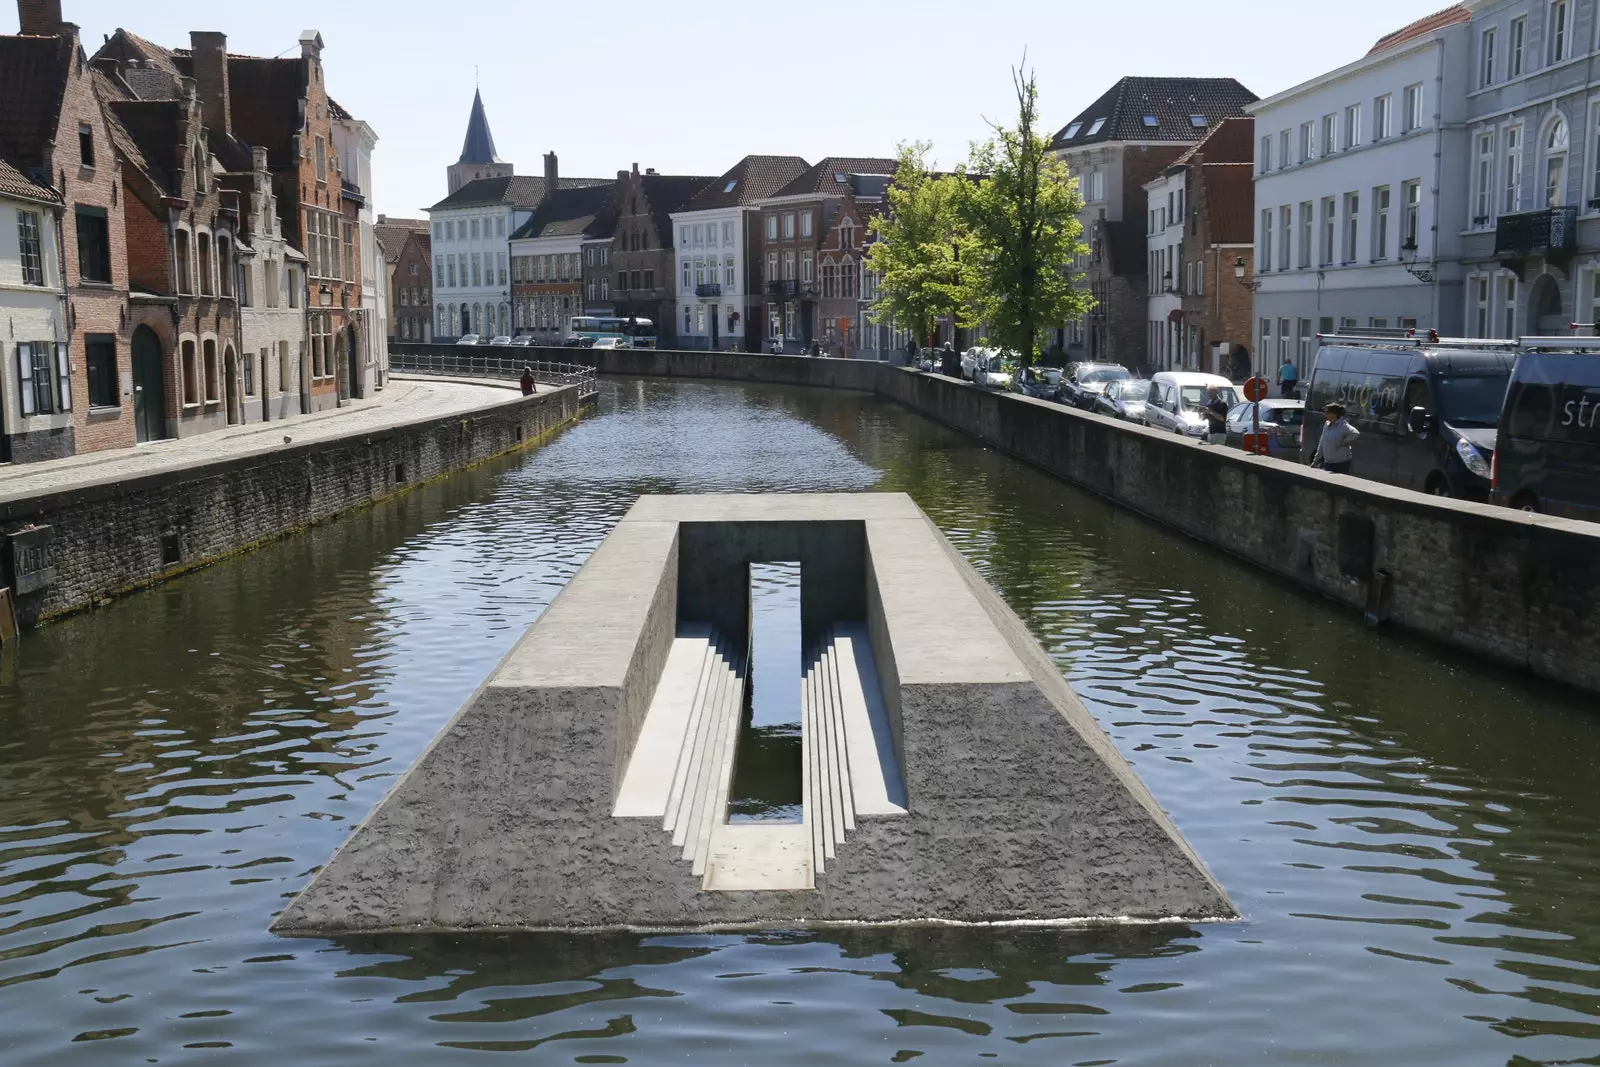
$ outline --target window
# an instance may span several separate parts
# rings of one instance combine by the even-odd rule
[[[1192,127],[1196,129],[1202,129],[1206,128],[1208,124],[1205,116],[1200,114],[1190,114],[1189,119]]]
[[[1143,116],[1143,125],[1149,128],[1155,128],[1159,126],[1159,121],[1155,115],[1151,114],[1147,114]]]
[[[1358,252],[1359,212],[1360,202],[1358,193],[1347,193],[1345,197],[1345,212],[1346,224],[1342,259],[1345,264],[1356,262]]]
[[[1293,227],[1293,209],[1289,206],[1283,206],[1280,210],[1280,228],[1281,242],[1279,252],[1279,270],[1286,271],[1291,268],[1291,235]]]
[[[1314,206],[1312,202],[1308,201],[1300,203],[1299,265],[1300,269],[1308,269],[1312,264],[1312,256],[1314,221]]]
[[[104,208],[77,206],[75,214],[79,269],[81,281],[108,284],[112,282],[107,214]]]
[[[776,215],[768,215],[765,220],[765,235],[768,240],[776,240],[778,236],[778,219]]]
[[[80,124],[78,128],[78,135],[80,151],[80,161],[82,166],[86,168],[93,168],[96,164],[95,147],[92,129],[86,124]]]
[[[772,251],[767,253],[767,268],[766,279],[768,282],[779,280],[779,276],[777,271],[778,255],[776,251]]]
[[[52,387],[51,354],[56,342],[25,342],[17,344],[17,355],[22,415],[49,414],[56,410]]]
[[[782,319],[779,304],[767,304],[768,312],[768,336],[775,339],[782,336]]]
[[[1304,163],[1309,161],[1315,156],[1315,122],[1305,122],[1300,127],[1299,162]]]
[[[783,239],[793,239],[796,234],[796,215],[792,212],[783,214]]]
[[[809,209],[800,215],[800,232],[802,237],[811,237],[813,233],[813,214]]]
[[[326,149],[324,139],[318,135],[315,139],[316,173],[318,182],[325,182],[327,177],[326,158]]]
[[[1490,320],[1489,297],[1490,285],[1488,277],[1479,275],[1472,279],[1471,288],[1473,295],[1472,337],[1483,338],[1490,336],[1489,327]]]
[[[724,264],[724,293],[730,295],[735,291],[736,281],[735,260],[733,256],[726,256]],[[808,263],[812,256],[812,252],[808,251],[805,254]]]
[[[1412,252],[1419,250],[1420,179],[1416,179],[1402,183],[1402,237],[1403,247]]]
[[[1483,32],[1480,39],[1480,70],[1479,81],[1480,87],[1486,87],[1494,84],[1495,78],[1495,70],[1497,30],[1491,27]]]
[[[1372,250],[1372,261],[1381,261],[1389,258],[1389,239],[1390,225],[1389,218],[1391,203],[1391,186],[1382,186],[1374,189],[1373,194],[1374,218],[1374,246]]]
[[[447,274],[448,280],[447,287],[452,288],[456,288],[456,265],[454,257],[451,257],[447,265]]]
[[[199,271],[199,291],[201,295],[210,296],[213,292],[211,246],[210,234],[200,233],[197,237],[197,260]]]
[[[732,245],[734,240],[733,233],[733,222],[725,221],[721,224],[722,244],[726,246]],[[806,234],[809,235],[810,231],[809,213],[806,222]]]
[[[1273,244],[1273,213],[1271,209],[1264,209],[1261,213],[1261,255],[1258,260],[1263,271],[1270,270],[1273,260],[1272,252]]]
[[[1488,226],[1491,220],[1491,204],[1495,155],[1495,139],[1493,133],[1480,133],[1477,138],[1476,163],[1474,173],[1474,182],[1476,186],[1471,224],[1474,229]]]
[[[477,240],[480,235],[480,221],[473,218],[470,222],[470,235],[472,240]]]
[[[1503,277],[1502,294],[1502,329],[1501,336],[1507,339],[1515,339],[1519,336],[1516,327],[1517,315],[1518,278],[1513,274],[1508,274]]]
[[[341,278],[348,281],[356,281],[356,264],[354,250],[354,224],[346,221],[343,225],[343,254]]]
[[[1311,344],[1312,340],[1311,319],[1301,318],[1297,320],[1298,330],[1298,347],[1296,363],[1300,368],[1307,368],[1311,366]]]
[[[1067,129],[1063,137],[1064,140],[1069,140],[1075,138],[1082,127],[1082,123],[1073,123]]]
[[[609,276],[602,276],[600,280],[601,300],[609,300],[610,296],[610,280]]]
[[[475,287],[482,286],[482,262],[481,255],[474,252],[471,256],[471,284]]]
[[[643,288],[646,290],[655,290],[654,272],[653,269],[645,269],[643,272]]]
[[[1272,349],[1273,331],[1274,320],[1270,318],[1261,318],[1260,323],[1260,341],[1258,351],[1263,359],[1267,358]]]
[[[207,403],[215,403],[219,400],[216,344],[215,340],[208,339],[202,342],[204,382],[205,390],[204,398]]]
[[[1373,117],[1373,141],[1380,141],[1386,139],[1392,135],[1392,109],[1393,101],[1391,93],[1376,98]]]
[[[1320,262],[1324,265],[1330,265],[1334,262],[1335,250],[1336,208],[1336,200],[1332,197],[1322,199],[1322,239],[1321,258]]]
[[[216,255],[218,268],[219,292],[222,297],[231,297],[233,294],[232,273],[233,275],[232,258],[229,253],[229,240],[224,236],[218,236],[216,240]]]
[[[1554,0],[1550,5],[1547,34],[1549,41],[1551,63],[1560,63],[1569,57],[1570,34],[1570,0]]]
[[[503,216],[496,219],[496,237],[505,237],[505,220]]]
[[[1360,146],[1361,120],[1361,107],[1358,103],[1347,107],[1345,111],[1345,139],[1344,148],[1349,149]]]
[[[1322,123],[1321,151],[1324,158],[1337,150],[1336,138],[1337,130],[1337,117],[1334,113],[1323,116]]]
[[[1508,78],[1516,78],[1524,73],[1524,61],[1527,17],[1523,16],[1515,19],[1510,23],[1510,32],[1508,62]]]
[[[682,289],[687,292],[691,285],[691,272],[692,266],[690,261],[686,259],[682,263]]]
[[[1423,87],[1420,83],[1406,87],[1403,91],[1403,102],[1402,131],[1407,133],[1420,129],[1423,125],[1422,103],[1423,99]]]
[[[1290,166],[1292,162],[1291,147],[1291,131],[1285,130],[1280,133],[1279,138],[1278,167],[1282,169]]]
[[[1552,208],[1563,205],[1566,198],[1566,162],[1568,146],[1568,131],[1564,118],[1558,115],[1545,137],[1544,152],[1545,204]]]
[[[245,352],[242,360],[243,390],[246,395],[254,396],[256,392],[255,381],[256,356],[254,352]],[[262,368],[265,369],[267,354],[267,349],[261,349]],[[403,321],[403,326],[409,326],[409,321]]]
[[[796,276],[795,273],[795,252],[792,250],[785,250],[783,254],[783,274],[782,276],[784,280],[794,280]]]
[[[642,280],[641,275],[641,271],[637,270],[630,271],[630,286],[632,290],[640,290]]]
[[[500,252],[498,255],[498,283],[503,286],[507,284],[507,252]],[[570,277],[572,272],[570,268],[564,272],[565,277]],[[349,232],[347,228],[347,243]]]
[[[1503,191],[1502,213],[1514,213],[1520,210],[1522,174],[1522,127],[1513,126],[1506,129],[1506,153]]]
[[[813,283],[814,277],[814,252],[808,249],[802,252],[800,263],[800,281],[807,284]]]
[[[1094,120],[1088,132],[1087,136],[1093,136],[1099,133],[1103,127],[1106,119],[1102,117]]]
[[[1258,172],[1263,173],[1270,171],[1271,167],[1272,145],[1272,139],[1269,135],[1261,137]]]
[[[291,266],[286,269],[289,306],[292,310],[300,307],[300,297],[301,293],[296,270]]]
[[[17,211],[22,282],[26,285],[43,286],[45,282],[43,268],[40,214],[32,211]]]

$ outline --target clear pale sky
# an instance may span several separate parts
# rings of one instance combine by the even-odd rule
[[[1381,35],[1447,5],[1445,0],[1343,0],[1332,8],[1300,0],[1143,0],[1139,4],[1112,0],[823,0],[748,9],[729,2],[402,0],[321,3],[212,0],[63,0],[64,18],[79,25],[90,53],[118,26],[168,46],[187,46],[190,29],[224,31],[232,52],[267,56],[296,53],[302,29],[322,32],[330,92],[378,133],[374,198],[379,212],[413,217],[445,195],[445,169],[460,153],[477,72],[499,154],[525,174],[542,173],[541,154],[555,149],[564,175],[604,177],[635,163],[667,173],[718,175],[747,153],[889,156],[903,140],[931,140],[940,164],[964,160],[969,142],[985,135],[985,119],[1007,119],[1012,103],[1008,69],[1024,55],[1036,69],[1046,124],[1057,129],[1123,75],[1233,76],[1264,97],[1362,56]],[[15,32],[15,6],[0,0],[0,32]]]

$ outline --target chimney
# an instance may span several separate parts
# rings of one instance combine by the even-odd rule
[[[309,29],[302,32],[299,39],[302,51],[302,57],[319,61],[324,45],[319,32],[313,29]]]
[[[617,173],[617,179],[619,183],[626,183],[629,177],[627,170],[619,170]]]
[[[59,36],[62,31],[62,6],[60,0],[18,0],[19,31],[22,35],[45,36]]]
[[[209,31],[192,31],[190,35],[194,75],[201,103],[204,125],[217,137],[231,136],[231,107],[225,33]]]
[[[544,154],[544,176],[547,192],[552,191],[559,187],[558,161],[556,153],[552,151]]]
[[[258,172],[265,172],[268,168],[268,156],[267,149],[263,147],[252,147],[252,163],[254,171]]]
[[[387,224],[387,218],[386,214],[380,213],[377,217],[377,224]]]
[[[637,162],[634,162],[632,165],[631,172],[634,177],[638,177],[640,172],[639,166]]]
[[[658,171],[654,168],[647,168],[645,172],[648,175],[656,175]]]

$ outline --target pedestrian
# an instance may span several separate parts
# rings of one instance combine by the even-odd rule
[[[959,378],[961,374],[959,357],[955,351],[951,342],[945,341],[941,355],[941,373],[946,376]]]
[[[908,338],[905,350],[905,365],[909,367],[917,365],[917,344],[914,338]]]
[[[526,366],[520,380],[521,390],[525,396],[534,394],[535,389],[535,380],[533,371],[531,366]]]
[[[1288,399],[1294,398],[1298,381],[1298,370],[1295,364],[1286,356],[1282,365],[1279,370],[1278,376],[1281,397]]]
[[[1325,426],[1311,464],[1333,473],[1346,474],[1351,471],[1353,463],[1353,445],[1362,433],[1346,419],[1346,409],[1340,403],[1330,403],[1325,406]]]
[[[1226,440],[1226,426],[1227,416],[1230,409],[1228,402],[1221,395],[1219,386],[1211,385],[1208,389],[1208,400],[1203,410],[1208,426],[1208,439],[1210,444],[1224,444]]]

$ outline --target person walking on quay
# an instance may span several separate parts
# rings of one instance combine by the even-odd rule
[[[914,338],[908,338],[905,350],[905,366],[915,366],[917,362],[917,344]]]
[[[1294,363],[1286,356],[1282,365],[1279,370],[1278,376],[1281,397],[1287,399],[1294,399],[1298,380],[1298,370]]]
[[[534,394],[535,388],[535,379],[531,366],[526,366],[520,380],[521,390],[525,396]]]
[[[1223,444],[1226,440],[1226,423],[1229,410],[1228,402],[1221,396],[1219,386],[1213,385],[1208,387],[1209,397],[1203,412],[1208,424],[1208,439],[1210,444]]]
[[[1353,466],[1353,446],[1361,434],[1346,418],[1346,409],[1339,403],[1328,403],[1325,408],[1325,427],[1311,464],[1333,473],[1348,474]]]
[[[944,376],[959,378],[961,374],[960,361],[951,342],[946,341],[941,354],[941,372]]]

